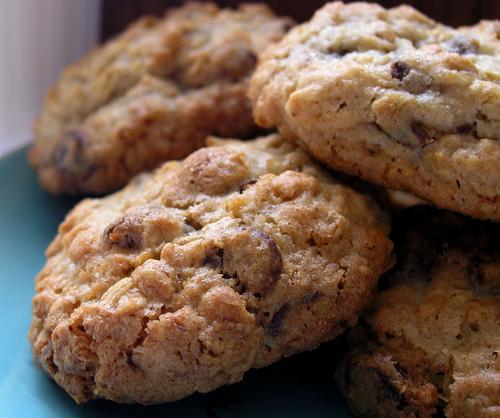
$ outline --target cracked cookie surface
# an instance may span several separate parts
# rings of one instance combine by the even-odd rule
[[[139,175],[123,190],[105,198],[84,200],[69,213],[47,251],[47,264],[37,277],[30,336],[35,357],[45,370],[79,403],[98,398],[147,404],[179,399],[196,391],[205,392],[240,380],[249,368],[266,366],[285,356],[314,348],[355,323],[359,312],[369,300],[378,278],[392,262],[392,244],[388,237],[388,216],[373,199],[338,182],[299,148],[277,135],[250,141],[214,141],[219,145],[198,150],[183,161],[166,163],[153,173]]]
[[[377,5],[362,3],[329,3],[318,11],[310,21],[293,29],[277,44],[268,48],[261,56],[258,67],[251,81],[250,91],[256,122],[265,127],[276,126],[282,134],[298,142],[317,158],[337,169],[393,189],[406,190],[440,207],[482,218],[500,221],[500,21],[484,21],[475,26],[455,29],[437,23],[408,6],[385,9]]]
[[[292,23],[289,19],[276,17],[265,5],[242,5],[237,10],[221,9],[210,3],[189,3],[182,7],[170,10],[163,19],[148,17],[140,19],[121,35],[93,51],[79,62],[66,69],[48,94],[41,112],[34,125],[35,143],[29,153],[29,160],[37,172],[42,186],[54,194],[101,194],[121,188],[134,174],[153,168],[162,161],[183,158],[196,149],[202,147],[207,135],[238,137],[251,135],[255,129],[247,96],[248,78],[254,69],[257,55],[271,42],[279,40]]]
[[[394,239],[398,255],[397,267],[380,281],[386,288],[376,295],[373,308],[364,315],[359,325],[350,335],[353,346],[337,370],[337,380],[350,405],[359,416],[374,417],[434,417],[439,412],[450,418],[482,417],[487,418],[499,417],[500,410],[500,225],[476,221],[454,214],[420,207],[407,210],[399,223],[404,233]]]

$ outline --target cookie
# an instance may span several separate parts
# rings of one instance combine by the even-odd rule
[[[67,217],[47,252],[48,262],[36,279],[36,294],[33,300],[33,319],[30,335],[35,357],[45,370],[79,403],[98,398],[147,404],[176,400],[197,391],[205,393],[222,385],[239,381],[250,368],[266,366],[285,356],[314,348],[355,323],[358,313],[367,303],[379,276],[392,262],[392,244],[388,237],[388,216],[374,200],[338,182],[319,166],[303,151],[276,135],[246,142],[225,140],[220,145],[199,150],[182,162],[169,162],[154,172],[138,176],[123,190],[105,198],[83,200]]]
[[[279,40],[292,23],[290,19],[276,17],[266,5],[242,5],[237,10],[221,9],[211,3],[190,3],[182,7],[169,11],[163,19],[148,17],[140,19],[121,35],[93,51],[79,62],[66,69],[49,92],[34,127],[35,142],[29,153],[29,160],[37,172],[42,186],[54,194],[101,194],[115,190],[122,186],[135,174],[154,167],[164,160],[183,158],[196,149],[202,147],[208,134],[223,136],[249,136],[255,129],[247,93],[249,75],[253,72],[258,54],[271,42]]]
[[[337,380],[352,409],[360,416],[373,417],[433,417],[438,413],[447,417],[499,417],[500,410],[500,225],[471,220],[459,215],[421,207],[406,210],[401,224],[408,226],[401,237],[394,239],[399,258],[396,267],[381,282],[385,288],[376,297],[373,308],[363,316],[361,323],[351,334],[352,347],[337,370]]]
[[[500,21],[485,21],[473,27],[454,29],[437,23],[407,5],[385,10],[379,5],[363,3],[344,4],[336,2],[325,5],[311,20],[289,32],[277,45],[269,47],[263,54],[251,82],[250,91],[256,122],[265,127],[276,126],[282,134],[297,142],[318,159],[337,169],[389,188],[408,191],[437,206],[480,218],[500,221]]]

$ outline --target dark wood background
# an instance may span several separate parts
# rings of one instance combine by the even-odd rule
[[[452,26],[467,25],[472,24],[482,19],[500,19],[500,0],[409,0],[405,1],[389,0],[377,1],[384,6],[389,7],[404,3],[412,5],[434,19]],[[141,15],[148,14],[161,15],[165,8],[182,4],[183,0],[103,0],[102,29],[102,38],[106,39],[122,30],[132,21]],[[327,1],[317,0],[270,0],[264,2],[270,5],[278,14],[290,16],[300,22],[309,19],[313,12]],[[215,2],[223,6],[234,6],[245,1],[231,0],[220,0]]]

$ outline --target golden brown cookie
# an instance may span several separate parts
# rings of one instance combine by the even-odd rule
[[[385,9],[378,5],[363,3],[344,4],[336,2],[326,5],[308,22],[294,29],[277,44],[264,52],[251,82],[250,93],[257,123],[266,127],[277,127],[282,134],[296,141],[317,158],[337,169],[387,187],[408,191],[438,206],[480,218],[500,221],[500,21],[485,21],[473,27],[454,29],[437,23],[408,6]]]
[[[87,194],[100,194],[115,190],[123,185],[135,174],[154,167],[164,160],[182,158],[203,145],[207,134],[223,136],[249,136],[255,129],[247,94],[248,79],[255,66],[257,54],[273,41],[279,40],[292,23],[289,19],[276,17],[265,5],[241,5],[237,10],[221,9],[211,3],[189,3],[182,7],[169,11],[163,19],[149,17],[139,20],[121,35],[93,51],[79,62],[66,69],[48,94],[41,112],[35,124],[35,143],[29,154],[29,160],[38,173],[42,186],[52,193]]]
[[[37,278],[30,338],[37,361],[78,403],[98,398],[147,404],[176,400],[197,391],[206,392],[223,385],[239,381],[250,368],[261,367],[298,352],[315,348],[322,342],[331,339],[356,322],[358,312],[367,304],[379,276],[391,264],[392,252],[387,215],[371,197],[361,194],[338,182],[322,169],[304,152],[276,135],[252,141],[220,141],[220,146],[200,149],[182,162],[168,162],[153,173],[139,175],[123,190],[106,198],[83,200],[67,217],[47,252],[48,262]]]
[[[395,240],[398,256],[396,268],[381,281],[384,289],[376,297],[373,308],[364,315],[362,323],[351,334],[352,347],[337,371],[337,380],[351,407],[361,417],[410,417],[431,418],[442,412],[447,418],[468,417],[494,418],[500,415],[500,225],[471,220],[457,215],[421,207],[407,210],[399,223],[403,233]]]

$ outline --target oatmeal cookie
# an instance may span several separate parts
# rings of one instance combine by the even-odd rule
[[[282,134],[296,141],[317,158],[333,167],[389,188],[408,191],[440,207],[481,218],[500,221],[500,21],[485,21],[473,27],[454,29],[437,23],[407,5],[386,10],[378,5],[363,3],[342,4],[337,2],[324,5],[309,22],[295,28],[276,45],[270,47],[261,55],[259,65],[251,81],[250,91],[256,122],[265,127],[276,126]]]
[[[169,11],[163,19],[148,17],[140,19],[121,35],[93,51],[79,62],[66,69],[48,94],[41,112],[34,125],[35,143],[29,153],[29,160],[38,173],[42,186],[54,194],[101,194],[120,188],[135,174],[154,167],[161,161],[182,158],[203,145],[207,134],[223,136],[247,136],[256,130],[247,96],[248,80],[255,67],[257,54],[271,42],[279,40],[292,23],[288,18],[278,18],[264,5],[242,5],[237,10],[223,9],[208,3],[190,3],[182,7]]]
[[[358,312],[366,305],[381,273],[387,269],[392,259],[392,244],[388,237],[388,216],[373,199],[340,183],[315,163],[305,152],[276,135],[246,142],[226,140],[215,146],[198,150],[182,162],[168,162],[152,173],[139,175],[124,190],[105,198],[83,200],[67,217],[47,252],[48,262],[37,278],[30,335],[35,357],[45,370],[79,403],[98,398],[147,404],[179,399],[197,391],[206,392],[223,385],[239,381],[250,368],[265,366],[289,355],[314,348],[324,341],[331,339],[356,322]]]
[[[477,417],[492,418],[500,415],[500,225],[471,220],[459,215],[421,207],[408,210],[403,217],[403,224],[413,224],[395,242],[398,254],[398,264],[381,283],[388,287],[377,295],[372,309],[364,315],[362,324],[351,332],[352,348],[337,370],[337,380],[350,405],[359,416],[374,417],[434,417],[439,411],[447,417]]]

